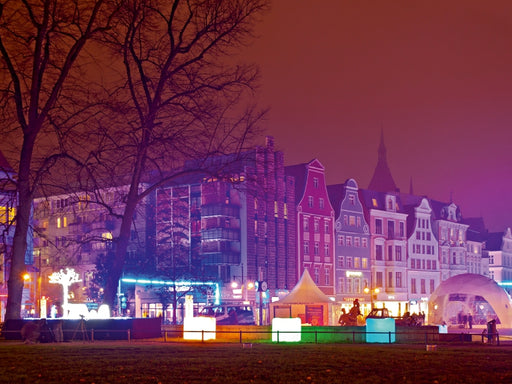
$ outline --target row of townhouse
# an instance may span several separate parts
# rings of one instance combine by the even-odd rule
[[[401,316],[406,312],[419,313],[428,311],[428,299],[440,283],[455,275],[466,273],[480,274],[494,279],[506,288],[512,277],[512,243],[509,229],[504,233],[488,233],[484,227],[482,219],[464,219],[458,206],[452,202],[440,202],[424,196],[416,196],[411,192],[402,194],[395,184],[387,163],[384,142],[381,135],[377,165],[368,189],[361,189],[353,178],[343,184],[326,185],[325,169],[317,158],[308,163],[287,167],[287,171],[296,179],[297,227],[299,275],[307,268],[315,282],[325,294],[330,295],[348,311],[357,298],[364,312],[369,312],[372,307],[387,307],[394,316]]]
[[[202,281],[216,281],[221,287],[221,299],[247,300],[263,308],[273,299],[281,297],[293,288],[306,268],[323,292],[347,309],[358,299],[366,313],[373,306],[387,306],[396,317],[406,312],[426,312],[428,297],[441,282],[457,274],[469,272],[508,280],[512,270],[512,250],[509,246],[510,231],[501,235],[502,242],[487,240],[492,234],[462,218],[460,207],[452,202],[444,203],[410,193],[399,193],[387,165],[384,143],[381,137],[378,162],[368,189],[361,189],[353,178],[342,184],[327,185],[325,169],[319,160],[285,167],[283,153],[275,149],[273,138],[267,136],[265,145],[254,149],[224,168],[230,177],[204,176],[174,181],[173,185],[162,186],[142,201],[134,219],[124,275],[134,281],[138,278],[178,279],[184,276]],[[36,199],[34,207],[34,265],[38,267],[32,303],[44,296],[54,300],[59,296],[59,287],[48,283],[48,275],[62,268],[73,267],[80,274],[82,282],[71,287],[72,300],[89,302],[100,301],[101,287],[93,278],[98,261],[107,262],[113,251],[120,223],[105,207],[121,210],[126,187],[116,187],[90,193],[82,192]],[[128,310],[137,315],[158,315],[159,303],[134,297],[149,288],[135,286],[124,292],[129,299]],[[258,280],[267,282],[268,290],[264,298],[256,293],[254,284]],[[491,253],[491,242],[497,253]]]

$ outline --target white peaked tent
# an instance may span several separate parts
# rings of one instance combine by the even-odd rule
[[[301,318],[302,323],[307,323],[313,325],[331,325],[331,311],[332,301],[318,287],[312,279],[307,268],[299,281],[289,294],[278,301],[271,304],[271,317],[286,318],[292,318],[297,317]]]

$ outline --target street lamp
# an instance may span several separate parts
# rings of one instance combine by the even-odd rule
[[[367,294],[372,294],[370,295],[371,307],[371,311],[374,307],[374,300],[376,300],[377,296],[380,291],[380,290],[378,287],[371,289],[367,286],[364,289],[364,293]]]
[[[26,272],[22,275],[24,290],[26,293],[24,295],[24,310],[27,311],[27,315],[29,314],[28,310],[30,306],[31,308],[32,302],[32,285],[31,276],[29,272]]]

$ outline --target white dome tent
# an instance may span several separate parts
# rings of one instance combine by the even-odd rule
[[[459,313],[469,314],[470,312],[476,324],[485,324],[485,322],[495,319],[500,327],[507,328],[512,328],[512,301],[508,293],[493,280],[481,275],[475,274],[461,274],[452,277],[442,282],[429,298],[429,311],[428,322],[431,324],[441,324],[445,323],[449,325],[458,323],[456,320]]]

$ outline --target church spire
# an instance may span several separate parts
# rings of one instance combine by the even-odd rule
[[[387,161],[387,151],[384,142],[384,135],[382,127],[381,132],[380,142],[378,150],[378,159],[373,176],[368,187],[368,189],[375,191],[382,192],[393,192],[397,191],[397,187],[391,174]]]

